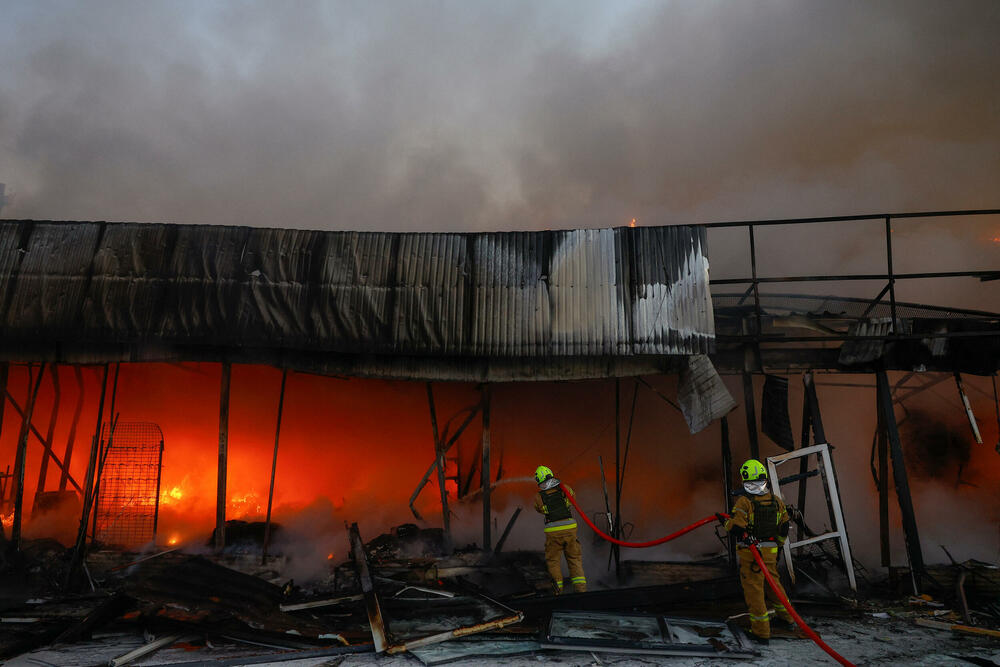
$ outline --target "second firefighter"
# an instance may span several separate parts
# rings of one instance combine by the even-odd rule
[[[743,481],[744,492],[735,503],[729,519],[724,522],[725,529],[739,541],[738,552],[740,567],[740,579],[751,622],[750,635],[765,644],[770,638],[770,622],[765,598],[772,599],[777,619],[786,626],[791,626],[793,618],[767,585],[763,573],[757,564],[749,547],[750,542],[756,542],[763,562],[780,591],[785,596],[777,571],[778,548],[783,544],[788,535],[789,517],[783,501],[768,490],[767,471],[760,461],[751,458],[740,467],[740,474]]]

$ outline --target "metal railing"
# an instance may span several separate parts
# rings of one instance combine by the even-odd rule
[[[744,299],[752,294],[755,314],[755,330],[752,335],[717,335],[721,339],[754,340],[758,342],[812,342],[854,340],[884,340],[886,336],[851,336],[845,335],[807,336],[762,336],[762,312],[759,285],[764,284],[806,282],[886,280],[885,286],[871,302],[862,317],[866,317],[888,294],[891,313],[891,319],[889,336],[896,340],[927,338],[927,334],[907,334],[899,332],[895,281],[934,278],[974,277],[984,282],[1000,279],[1000,270],[952,271],[909,273],[896,273],[893,268],[892,223],[908,219],[1000,215],[1000,209],[969,210],[839,216],[703,223],[697,226],[709,229],[745,227],[748,233],[751,276],[740,278],[710,279],[710,285],[748,284]],[[886,273],[796,275],[772,277],[760,277],[758,272],[755,228],[768,226],[817,224],[883,220],[886,251]],[[1000,336],[1000,331],[955,331],[935,333],[934,338]]]

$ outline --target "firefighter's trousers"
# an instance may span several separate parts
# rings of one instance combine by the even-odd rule
[[[738,553],[740,564],[740,578],[746,603],[748,607],[751,623],[751,632],[759,637],[770,638],[770,627],[765,596],[773,601],[776,615],[790,624],[793,620],[787,609],[776,598],[766,581],[749,548],[739,548]],[[777,570],[778,546],[759,546],[761,557],[782,595],[787,596],[781,584]]]
[[[586,580],[583,567],[581,547],[577,537],[577,528],[575,527],[546,533],[545,550],[546,567],[558,593],[562,592],[564,584],[561,563],[561,558],[564,553],[568,566],[574,592],[586,592]]]

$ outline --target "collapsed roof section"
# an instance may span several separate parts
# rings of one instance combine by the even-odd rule
[[[289,365],[322,372],[350,369],[352,375],[457,380],[568,379],[666,371],[672,357],[711,353],[715,332],[703,228],[682,226],[476,234],[332,232],[221,226],[91,222],[5,221],[0,222],[0,348],[7,360],[48,359],[63,362],[229,360]]]

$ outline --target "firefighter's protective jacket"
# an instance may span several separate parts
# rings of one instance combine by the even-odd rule
[[[758,496],[742,495],[736,501],[728,519],[723,526],[728,532],[734,526],[739,526],[746,529],[748,534],[760,541],[761,546],[782,546],[787,536],[789,517],[784,502],[772,493],[766,493]]]
[[[560,482],[553,478],[544,483],[534,498],[534,510],[545,517],[545,532],[549,533],[578,527],[572,515],[570,502],[560,488]],[[568,493],[575,496],[573,491],[568,485],[562,484]]]

